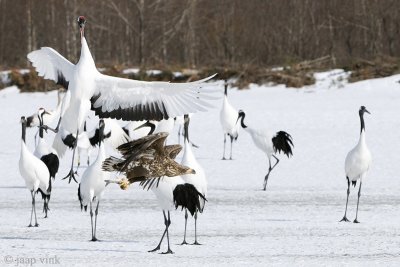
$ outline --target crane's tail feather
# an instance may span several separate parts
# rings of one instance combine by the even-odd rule
[[[291,135],[283,131],[280,131],[276,133],[276,134],[272,139],[274,150],[276,152],[280,153],[282,152],[289,157],[293,155],[292,151],[293,145],[292,139]]]
[[[191,215],[193,216],[196,211],[202,211],[205,205],[201,205],[201,200],[206,201],[207,201],[204,195],[201,194],[192,184],[186,183],[184,184],[180,184],[176,186],[173,192],[173,196],[175,207],[176,209],[179,205],[182,209],[184,208],[188,209]]]

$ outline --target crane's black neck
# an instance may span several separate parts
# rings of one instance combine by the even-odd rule
[[[26,121],[22,121],[22,139],[25,144],[26,141]]]
[[[227,96],[228,83],[226,79],[225,81],[224,86],[224,95]]]
[[[188,115],[186,113],[184,116],[184,139],[187,140],[188,144],[189,142],[189,134],[188,129],[190,121],[190,119]]]
[[[360,121],[361,125],[360,134],[364,131],[365,131],[365,126],[364,117],[364,113],[363,111],[359,111]]]
[[[82,129],[86,132],[87,131],[86,124],[86,120],[84,123],[84,129]]]
[[[44,133],[43,132],[44,130],[42,126],[43,126],[43,114],[38,114],[39,124],[39,137],[42,138],[43,138]]]
[[[244,123],[245,113],[241,113],[239,116],[241,123],[242,128],[247,128],[247,127]]]
[[[153,134],[153,131],[154,133],[156,127],[155,124],[154,124],[149,121],[148,120],[145,124],[145,126],[150,127],[150,130],[148,134],[149,135]]]

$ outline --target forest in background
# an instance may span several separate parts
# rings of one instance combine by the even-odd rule
[[[329,67],[351,68],[355,63],[361,61],[370,66],[376,64],[377,58],[380,63],[391,62],[398,70],[398,59],[400,55],[400,1],[391,0],[242,0],[19,0],[0,0],[0,68],[5,69],[30,66],[26,59],[27,53],[43,46],[50,46],[59,52],[72,62],[76,62],[79,57],[80,44],[78,27],[76,20],[79,15],[84,15],[87,19],[85,33],[92,53],[98,66],[134,66],[144,69],[155,68],[172,70],[185,68],[212,69],[253,70],[274,66],[285,66],[322,58]]]

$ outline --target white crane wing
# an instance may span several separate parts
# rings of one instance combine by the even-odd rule
[[[160,120],[200,111],[205,111],[213,106],[209,104],[209,100],[214,100],[220,98],[214,94],[220,92],[211,87],[205,87],[203,83],[214,77],[216,74],[201,80],[185,83],[151,82],[134,80],[109,76],[98,73],[95,79],[95,92],[92,98],[92,108],[99,117],[104,118],[108,117],[118,119],[134,121],[145,120]]]
[[[29,60],[35,68],[39,75],[47,79],[52,80],[61,85],[68,90],[68,84],[73,74],[73,70],[75,65],[66,59],[56,51],[49,47],[42,47],[41,49],[30,52],[27,56]]]

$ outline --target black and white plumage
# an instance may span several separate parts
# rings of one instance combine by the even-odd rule
[[[49,193],[46,193],[41,190],[38,190],[41,194],[44,201],[44,207],[43,209],[45,213],[45,218],[47,218],[47,213],[49,209],[48,205],[50,200],[50,194],[52,187],[52,179],[54,180],[59,168],[59,159],[57,153],[53,148],[49,147],[44,138],[44,130],[41,126],[43,125],[43,116],[48,113],[44,108],[40,108],[38,112],[39,126],[39,140],[34,152],[35,156],[45,163],[49,171],[50,176],[49,179],[49,190],[48,188]]]
[[[264,152],[267,156],[269,164],[269,168],[264,180],[263,190],[266,190],[267,183],[270,173],[276,166],[279,162],[279,159],[275,155],[276,153],[280,153],[282,152],[288,157],[292,156],[292,150],[293,144],[291,135],[283,131],[279,131],[274,136],[270,135],[268,131],[264,129],[257,129],[249,127],[244,124],[245,112],[241,110],[238,113],[237,121],[239,121],[243,129],[251,135],[253,141],[257,148]],[[273,157],[276,159],[276,163],[271,167],[271,157]]]
[[[96,68],[95,64],[84,35],[85,18],[81,15],[78,19],[81,36],[81,55],[77,64],[73,64],[51,48],[45,47],[28,54],[28,58],[32,63],[39,75],[47,79],[68,84],[68,90],[63,100],[60,123],[56,128],[58,131],[58,126],[77,136],[82,130],[84,121],[91,108],[100,118],[111,118],[127,120],[159,120],[171,118],[191,112],[207,111],[211,106],[208,101],[217,99],[214,94],[214,89],[204,87],[204,83],[216,75],[197,81],[186,83],[152,82],[140,81],[108,76],[100,73]],[[67,177],[76,181],[73,170],[73,159],[71,169]],[[58,146],[57,151],[61,157]],[[75,153],[74,149],[73,158]]]
[[[170,211],[179,208],[188,210],[193,217],[197,210],[201,209],[201,203],[199,199],[201,198],[205,199],[203,195],[191,184],[185,183],[180,176],[174,176],[176,177],[163,178],[156,184],[152,185],[151,189],[155,195],[157,199],[159,205],[163,212],[164,218],[165,229],[158,245],[153,249],[148,252],[154,252],[159,250],[166,233],[167,237],[168,247],[166,252],[162,254],[169,254],[174,252],[170,249],[169,234],[169,227],[171,223],[170,216]],[[166,214],[167,211],[168,217]]]
[[[49,171],[45,163],[40,160],[29,151],[25,143],[26,137],[26,126],[27,122],[25,117],[21,117],[22,133],[21,148],[20,152],[19,167],[20,174],[24,178],[26,186],[31,192],[32,202],[31,217],[29,227],[33,226],[32,225],[32,219],[33,213],[35,216],[35,227],[40,226],[37,222],[36,210],[35,203],[35,196],[39,189],[45,194],[50,194],[51,187],[49,187],[50,175]]]
[[[361,127],[359,140],[357,144],[347,155],[345,161],[345,170],[348,188],[347,189],[347,195],[345,213],[343,219],[340,221],[349,221],[346,216],[347,212],[348,201],[350,192],[350,181],[356,187],[357,180],[359,180],[359,187],[357,204],[356,217],[353,223],[359,223],[357,218],[358,214],[359,203],[361,192],[361,187],[363,178],[365,178],[368,171],[370,167],[372,160],[371,154],[367,146],[365,138],[365,129],[364,114],[366,113],[371,114],[364,106],[360,106],[359,113]]]
[[[206,178],[205,173],[201,165],[199,164],[194,155],[189,141],[189,124],[190,120],[188,115],[184,115],[184,152],[181,163],[182,165],[187,166],[195,170],[197,172],[194,174],[181,176],[185,184],[189,184],[193,185],[200,194],[199,197],[199,204],[201,205],[195,207],[194,212],[194,216],[192,211],[191,213],[195,220],[195,240],[193,245],[199,245],[197,238],[197,222],[198,212],[202,213],[204,209],[205,204],[207,195],[207,182]],[[185,224],[184,239],[181,245],[187,244],[186,239],[187,217],[188,219],[187,209],[185,209]]]
[[[233,142],[237,140],[239,132],[239,127],[237,124],[238,111],[229,103],[227,94],[228,84],[229,83],[225,82],[224,87],[224,97],[222,107],[220,113],[220,121],[224,134],[224,144],[223,155],[222,160],[225,160],[225,154],[226,138],[227,134],[230,138],[231,143],[230,154],[230,158],[228,159],[232,160],[232,150]]]
[[[109,176],[109,173],[102,170],[102,164],[106,157],[103,140],[103,134],[105,125],[103,120],[99,120],[99,133],[100,143],[99,148],[98,155],[96,159],[93,164],[87,167],[84,172],[80,183],[78,189],[78,196],[80,203],[81,209],[87,210],[87,206],[89,206],[90,210],[92,233],[92,237],[91,241],[97,241],[96,235],[97,219],[99,204],[101,199],[103,195],[106,184],[105,180],[107,180]],[[93,206],[96,205],[95,214],[95,220],[93,224]]]

